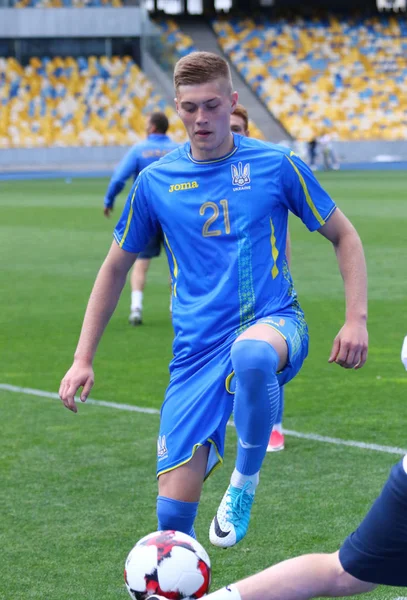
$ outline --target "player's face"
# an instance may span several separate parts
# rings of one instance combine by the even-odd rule
[[[230,123],[230,128],[232,132],[248,137],[249,136],[249,132],[248,131],[245,127],[245,122],[243,118],[233,113],[231,114]]]
[[[201,160],[218,158],[228,153],[233,148],[233,138],[230,131],[230,117],[237,103],[238,96],[236,92],[230,92],[229,84],[227,80],[220,78],[208,83],[197,85],[179,86],[175,101],[178,113],[187,131],[191,144],[191,150],[194,158]]]

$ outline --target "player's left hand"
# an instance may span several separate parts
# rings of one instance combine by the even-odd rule
[[[328,362],[334,362],[347,369],[360,369],[365,363],[367,358],[368,342],[368,334],[365,320],[359,321],[346,322],[335,338]]]
[[[105,217],[110,218],[111,214],[114,208],[105,206],[103,212]]]

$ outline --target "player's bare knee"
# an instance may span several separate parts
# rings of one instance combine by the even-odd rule
[[[199,448],[188,462],[160,475],[158,480],[159,494],[166,497],[186,502],[195,502],[199,500],[206,471],[209,449],[206,445]]]
[[[333,577],[334,583],[333,590],[335,596],[350,596],[369,592],[376,588],[376,584],[363,581],[356,578],[345,571],[339,559],[338,551],[332,555],[333,563]]]
[[[374,584],[369,582],[365,582],[354,577],[342,569],[342,573],[338,576],[339,590],[338,596],[348,596],[360,594],[367,593],[378,587]]]
[[[199,500],[202,487],[202,483],[201,479],[193,477],[191,478],[186,471],[176,472],[181,470],[177,469],[176,470],[160,475],[158,483],[159,495],[176,500],[187,502],[194,502]]]

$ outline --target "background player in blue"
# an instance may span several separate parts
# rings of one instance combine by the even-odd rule
[[[164,112],[153,112],[147,120],[147,140],[133,146],[126,154],[113,173],[104,201],[104,213],[106,217],[110,217],[116,197],[123,189],[127,181],[130,177],[136,178],[143,169],[167,154],[178,146],[166,133],[169,127],[168,119]],[[159,256],[163,240],[161,230],[149,240],[143,251],[139,253],[130,277],[131,293],[131,308],[129,318],[130,324],[137,325],[142,323],[143,294],[148,270],[152,258]]]
[[[284,440],[284,436],[282,428],[282,424],[284,409],[284,403],[285,389],[283,385],[280,389],[280,397],[279,406],[275,422],[272,429],[267,448],[267,452],[274,452],[283,450],[285,446]],[[232,132],[248,137],[250,136],[249,127],[249,118],[247,110],[243,105],[238,104],[231,116],[230,123]],[[291,267],[291,244],[289,230],[287,228],[287,236],[285,252],[288,266]]]
[[[59,393],[65,406],[76,413],[74,394],[82,386],[81,400],[85,401],[95,380],[92,365],[98,342],[116,306],[130,267],[151,236],[162,226],[172,276],[174,341],[169,384],[162,407],[157,457],[159,495],[157,499],[158,528],[179,530],[194,535],[193,526],[204,480],[222,459],[227,422],[233,410],[238,437],[236,464],[229,486],[210,527],[210,541],[219,546],[232,546],[245,536],[261,467],[278,408],[279,387],[297,375],[308,352],[308,332],[285,258],[288,210],[294,212],[311,231],[317,230],[334,245],[345,287],[346,305],[345,322],[336,337],[328,360],[347,368],[362,368],[367,356],[367,330],[366,269],[362,245],[355,229],[317,182],[309,168],[288,149],[230,133],[230,116],[237,103],[237,93],[233,91],[229,67],[224,59],[212,53],[198,52],[179,59],[174,74],[177,110],[191,141],[145,169],[135,183],[114,234],[114,240],[91,293],[73,364],[61,382]],[[235,396],[230,395],[233,379],[236,386]]]

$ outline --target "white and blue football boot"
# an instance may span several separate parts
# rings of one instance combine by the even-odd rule
[[[241,540],[247,533],[254,496],[254,492],[251,494],[252,482],[247,482],[242,489],[229,485],[210,527],[209,536],[210,541],[213,545],[224,548],[233,546]]]

